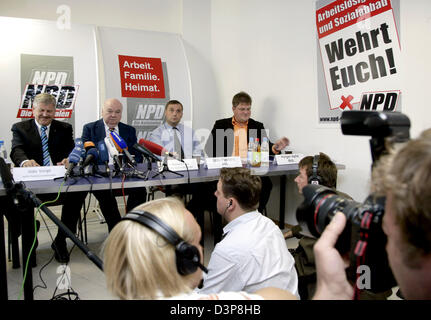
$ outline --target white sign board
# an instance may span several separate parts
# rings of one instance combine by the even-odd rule
[[[242,167],[241,157],[217,157],[215,158],[206,158],[206,162],[208,169],[218,169],[226,167],[228,168],[237,167]]]
[[[33,181],[48,180],[52,180],[55,178],[64,177],[66,171],[65,166],[42,166],[38,167],[17,167],[13,168],[13,177],[15,181]]]
[[[185,171],[198,170],[198,167],[196,159],[183,159],[184,163],[178,160],[172,159],[173,160],[168,160],[167,163],[169,170],[177,172],[178,171]]]
[[[298,164],[300,161],[304,156],[303,154],[281,154],[279,155],[275,155],[275,161],[277,165]]]

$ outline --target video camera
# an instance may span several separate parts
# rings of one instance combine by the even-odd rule
[[[397,285],[390,269],[385,248],[387,239],[382,229],[382,221],[385,205],[385,198],[370,194],[362,204],[339,195],[335,190],[322,186],[309,184],[303,188],[304,201],[297,209],[296,216],[304,234],[318,238],[336,213],[340,211],[346,215],[347,223],[337,242],[336,247],[342,255],[349,252],[350,258],[350,266],[347,270],[348,277],[354,284],[358,276],[357,269],[360,265],[369,267],[371,275],[370,288],[366,289],[375,292],[383,292]],[[410,121],[406,115],[396,112],[358,111],[343,111],[341,118],[341,127],[343,135],[352,135],[371,136],[370,143],[373,167],[381,156],[388,153],[388,149],[392,144],[405,142],[409,140]]]

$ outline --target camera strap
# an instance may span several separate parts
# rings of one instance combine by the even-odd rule
[[[370,227],[373,218],[373,214],[367,211],[366,211],[363,216],[361,220],[360,231],[360,238],[357,243],[355,248],[354,253],[356,257],[356,270],[364,263],[368,242]],[[359,294],[360,290],[355,283],[355,291],[354,300],[359,300]],[[357,274],[357,279],[359,278],[359,274]]]

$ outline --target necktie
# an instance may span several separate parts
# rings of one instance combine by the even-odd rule
[[[115,128],[108,128],[108,136],[110,140],[111,138],[110,132],[111,134],[111,132],[115,132]],[[109,165],[113,165],[114,162],[112,157],[108,152],[109,156],[109,160],[108,163]]]
[[[48,139],[46,133],[47,127],[45,126],[41,126],[41,139],[42,143],[43,159],[43,166],[49,166],[50,164],[50,156],[48,148]]]
[[[184,159],[184,153],[182,148],[181,143],[177,135],[181,133],[180,132],[177,127],[173,127],[174,131],[174,151],[182,158],[180,159]],[[176,131],[178,131],[178,134],[177,133]]]

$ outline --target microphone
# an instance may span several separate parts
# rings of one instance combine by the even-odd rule
[[[106,172],[110,173],[109,162],[109,155],[105,144],[103,140],[101,141],[99,141],[97,147],[99,153],[99,157],[100,161],[104,163],[106,168]]]
[[[154,154],[161,156],[167,155],[181,161],[177,155],[176,157],[173,153],[169,152],[165,152],[165,154],[161,154],[163,153],[163,147],[157,144],[145,139],[141,138],[139,141],[139,145],[143,145]]]
[[[82,139],[83,138],[76,138],[75,141],[75,147],[77,146],[81,148],[81,152],[80,159],[78,165],[79,166],[81,166],[84,160],[86,151],[85,153],[84,143]]]
[[[136,142],[133,146],[133,148],[140,152],[147,158],[149,158],[157,162],[157,161],[161,160],[155,156],[152,152],[145,147],[137,143]]]
[[[85,149],[83,149],[83,144],[82,139],[78,138],[76,139],[75,140],[75,146],[71,153],[70,153],[68,158],[69,164],[67,171],[65,175],[64,180],[66,180],[68,176],[70,176],[75,166],[80,162],[82,158],[85,153]]]
[[[120,137],[115,131],[111,131],[110,134],[110,136],[115,146],[118,151],[124,153],[125,157],[126,156],[130,163],[134,164],[135,166],[136,162],[127,149],[129,148],[123,138]]]
[[[84,143],[82,139],[80,138],[76,138],[75,141],[75,146],[79,146],[80,148],[84,148]]]
[[[121,172],[122,170],[123,172],[122,168],[121,163],[119,159],[119,153],[111,138],[109,137],[105,137],[104,139],[104,143],[110,156],[112,157],[114,161],[118,166]]]
[[[82,165],[84,168],[94,161],[94,162],[97,161],[98,157],[98,152],[95,146],[95,144],[91,141],[87,141],[84,143],[84,147],[87,153],[86,157]]]
[[[199,262],[198,261],[197,265],[203,272],[208,273],[208,269],[203,265]]]

